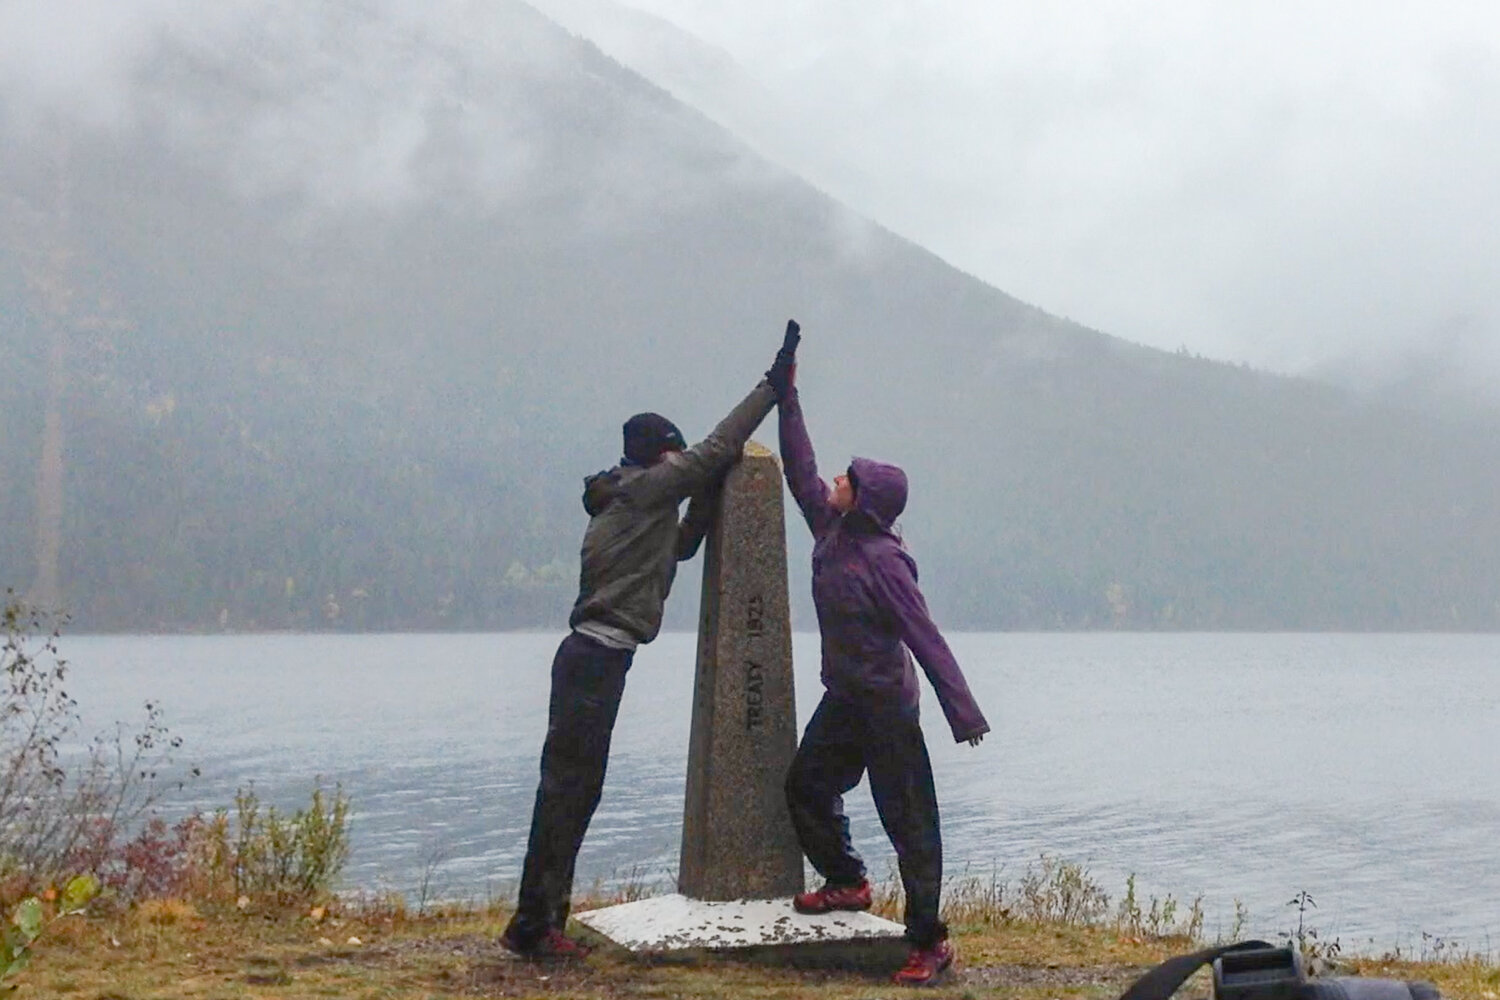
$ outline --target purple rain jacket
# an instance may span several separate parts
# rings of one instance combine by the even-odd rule
[[[918,706],[919,688],[912,662],[913,653],[933,686],[956,742],[964,742],[991,729],[971,694],[961,670],[931,617],[918,585],[916,564],[891,527],[906,505],[908,489],[905,473],[895,466],[855,457],[850,466],[857,478],[856,513],[842,515],[830,505],[830,488],[820,477],[795,388],[779,404],[779,441],[788,486],[814,535],[812,589],[822,642],[822,682],[831,696],[854,704]]]

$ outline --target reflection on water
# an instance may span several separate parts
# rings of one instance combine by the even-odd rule
[[[999,869],[1011,882],[1043,851],[1085,862],[1113,895],[1132,871],[1145,894],[1203,895],[1209,933],[1231,926],[1236,898],[1251,911],[1249,930],[1271,935],[1296,923],[1285,902],[1305,888],[1318,902],[1314,925],[1352,946],[1387,946],[1427,930],[1484,949],[1500,926],[1500,831],[1500,636],[960,634],[952,643],[996,731],[979,749],[953,745],[928,690],[924,717],[939,788],[949,872]],[[545,718],[549,661],[560,634],[295,636],[65,637],[62,652],[74,663],[74,692],[91,728],[137,717],[141,700],[158,698],[203,776],[171,808],[222,808],[248,782],[263,798],[290,806],[304,803],[315,775],[343,785],[353,798],[353,853],[346,877],[354,885],[412,891],[425,877],[439,894],[477,898],[511,893],[522,856]],[[676,633],[640,650],[626,689],[604,796],[579,862],[580,886],[632,873],[667,882],[677,862],[692,681],[694,638]],[[892,860],[866,792],[847,797],[857,842],[878,875]],[[816,636],[797,635],[798,711],[804,723],[818,697]]]

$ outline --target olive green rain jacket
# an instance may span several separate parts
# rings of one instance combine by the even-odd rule
[[[641,643],[651,642],[659,632],[665,602],[674,579],[678,560],[688,558],[695,552],[713,511],[711,493],[742,452],[750,436],[775,405],[775,394],[764,381],[748,394],[703,441],[684,451],[670,452],[653,466],[620,465],[586,479],[583,503],[591,518],[581,546],[580,592],[569,619],[570,628],[591,621],[624,630]],[[679,524],[678,513],[681,500],[693,496],[686,518]]]

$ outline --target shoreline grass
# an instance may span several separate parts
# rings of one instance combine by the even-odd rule
[[[36,961],[21,980],[22,996],[122,1000],[174,997],[186,1000],[339,997],[371,998],[502,997],[700,998],[742,996],[772,999],[815,995],[837,1000],[889,997],[904,992],[888,984],[889,968],[782,968],[704,952],[668,960],[644,959],[607,946],[577,965],[543,965],[514,960],[496,942],[510,911],[502,905],[443,905],[416,915],[397,899],[386,897],[302,908],[204,905],[177,899],[146,900],[128,908],[72,922],[39,945]],[[1108,926],[982,919],[952,924],[962,969],[952,980],[926,993],[943,997],[1013,996],[1027,1000],[1095,1000],[1117,996],[1144,968],[1195,945],[1184,937],[1137,938]],[[1444,995],[1465,1000],[1494,1000],[1500,988],[1500,968],[1476,958],[1415,962],[1388,957],[1343,959],[1340,973],[1435,981]],[[1201,973],[1180,995],[1203,996],[1208,989]],[[579,900],[581,909],[615,900]]]
[[[105,899],[96,912],[67,924],[37,946],[36,962],[20,977],[22,996],[110,1000],[352,997],[391,1000],[446,997],[665,998],[755,997],[765,1000],[811,996],[836,1000],[875,1000],[905,993],[889,983],[890,967],[869,964],[790,968],[728,954],[702,953],[645,959],[611,946],[574,922],[569,931],[601,947],[586,962],[574,965],[533,964],[510,957],[496,940],[510,914],[508,902],[432,902],[413,909],[401,895],[354,893],[290,906],[271,898],[149,898],[111,908]],[[1201,910],[1135,900],[1133,881],[1114,907],[1083,866],[1045,857],[1012,885],[993,873],[956,875],[946,884],[944,913],[960,953],[960,973],[927,994],[961,1000],[993,995],[1032,1000],[1110,1000],[1151,964],[1203,945]],[[1467,1000],[1500,999],[1500,968],[1490,957],[1449,951],[1424,962],[1397,954],[1326,956],[1339,974],[1434,981],[1446,996]],[[575,912],[650,896],[654,887],[634,875],[613,891],[588,893],[576,901]],[[900,919],[899,880],[892,874],[877,884],[877,913]],[[1210,989],[1202,972],[1179,995],[1201,997]],[[1179,911],[1177,923],[1163,923],[1165,913]]]

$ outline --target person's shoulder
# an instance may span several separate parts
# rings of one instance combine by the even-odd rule
[[[650,505],[654,502],[666,504],[673,500],[669,495],[658,496],[663,485],[671,480],[676,473],[687,467],[687,462],[677,452],[670,452],[652,466],[621,466],[620,491],[636,505]]]
[[[866,550],[872,562],[883,571],[906,572],[915,577],[917,570],[916,561],[899,538],[884,532],[869,536],[865,541]]]
[[[631,496],[638,492],[649,469],[645,467],[634,465],[620,465],[614,471],[617,488],[623,495]]]

